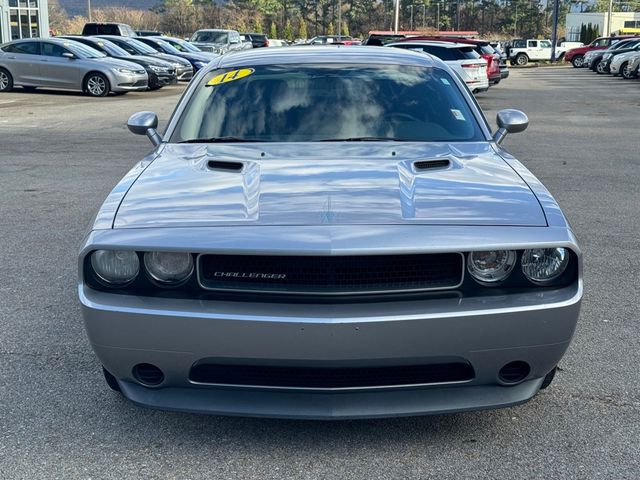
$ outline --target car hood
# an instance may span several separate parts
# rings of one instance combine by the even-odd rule
[[[97,61],[106,65],[113,68],[123,68],[137,70],[141,70],[140,65],[134,62],[125,60],[119,58],[111,57],[103,57],[99,58],[90,59],[92,60]]]
[[[204,52],[200,53],[192,52],[181,52],[180,56],[191,61],[211,62],[215,58],[219,57],[219,55]]]
[[[131,187],[121,204],[114,222],[114,228],[178,227],[230,225],[412,224],[547,226],[546,219],[538,200],[520,176],[486,143],[436,144],[414,143],[361,143],[333,143],[167,144]],[[448,166],[419,170],[415,162],[443,159]]]
[[[186,67],[191,67],[191,63],[187,60],[176,55],[174,55],[163,53],[158,53],[154,55],[154,56],[163,60],[167,61],[171,63],[177,63],[181,64]]]

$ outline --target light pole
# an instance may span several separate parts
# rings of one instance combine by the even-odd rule
[[[611,32],[611,24],[612,14],[613,0],[609,0],[608,15],[607,23],[606,36],[610,36]]]
[[[91,0],[87,0],[88,18],[89,22],[92,22],[92,15]]]
[[[338,38],[340,42],[342,34],[341,23],[341,0],[338,0],[338,23],[337,21],[338,29]]]
[[[395,4],[394,23],[394,33],[398,33],[399,18],[399,14],[400,0],[395,0]]]
[[[437,3],[437,7],[436,24],[436,31],[439,32],[440,30],[440,1],[438,1]]]
[[[426,3],[423,3],[422,7],[423,7],[422,27],[422,30],[425,31],[426,29]]]
[[[515,7],[514,26],[514,38],[517,38],[517,23],[518,9],[518,5],[516,1],[515,3]]]

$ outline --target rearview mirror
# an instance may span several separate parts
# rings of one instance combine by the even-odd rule
[[[506,109],[498,112],[496,119],[497,124],[499,128],[494,135],[493,139],[499,145],[509,133],[518,133],[524,131],[528,126],[529,121],[527,115],[519,110],[511,109]]]
[[[158,146],[162,142],[162,138],[156,130],[158,125],[158,116],[153,112],[147,111],[143,111],[134,114],[128,119],[127,126],[131,132],[137,135],[147,135],[154,146]]]

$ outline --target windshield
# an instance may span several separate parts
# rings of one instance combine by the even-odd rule
[[[107,56],[105,54],[93,48],[78,42],[65,42],[64,46],[79,58],[102,58]]]
[[[180,54],[181,52],[173,46],[167,42],[162,40],[156,40],[155,43],[160,46],[165,53],[174,54]]]
[[[449,74],[436,68],[390,65],[290,65],[216,70],[203,77],[177,124],[171,141],[180,142],[197,140],[223,141],[307,142],[339,140],[456,141],[479,141],[484,140],[478,124],[461,92]]]
[[[224,44],[228,43],[228,33],[219,31],[200,31],[193,34],[191,40],[192,42]]]
[[[110,42],[106,41],[101,41],[97,43],[101,49],[109,55],[116,57],[121,57],[130,56],[130,54],[126,51],[120,47]]]
[[[154,54],[159,53],[155,49],[137,40],[132,39],[128,39],[123,41],[139,53],[144,55],[149,54]]]
[[[176,39],[165,39],[164,41],[172,45],[173,47],[181,52],[200,52],[202,51],[188,42]]]

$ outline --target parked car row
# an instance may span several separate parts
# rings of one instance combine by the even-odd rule
[[[574,60],[579,55],[583,56],[582,60],[572,64],[576,67],[582,68],[586,67],[600,74],[611,74],[628,79],[638,78],[638,68],[640,64],[640,36],[631,36],[629,37],[613,37],[598,39],[592,43],[598,43],[597,47],[587,49],[571,56]],[[608,41],[607,46],[604,46],[605,41]]]
[[[93,35],[89,36],[68,36],[40,39],[23,39],[0,45],[0,92],[10,91],[15,87],[33,90],[39,87],[79,90],[91,96],[102,97],[110,93],[124,94],[130,91],[155,90],[178,81],[189,81],[198,71],[219,55],[200,51],[189,43],[177,38],[148,36],[136,37],[129,35]]]

